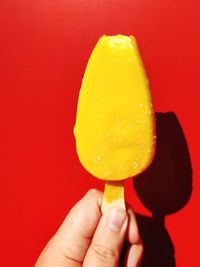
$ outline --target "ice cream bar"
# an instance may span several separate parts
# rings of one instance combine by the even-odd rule
[[[86,170],[96,177],[106,181],[106,186],[104,196],[104,200],[107,206],[117,205],[122,205],[123,193],[123,180],[135,176],[145,170],[151,162],[155,151],[155,129],[154,114],[149,84],[139,52],[135,37],[122,35],[110,36],[103,35],[98,41],[90,57],[85,71],[79,96],[76,121],[74,131],[76,139],[76,146],[79,159]]]

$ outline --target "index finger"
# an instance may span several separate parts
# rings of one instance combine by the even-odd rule
[[[69,213],[59,229],[50,242],[48,246],[41,255],[42,261],[40,257],[38,262],[44,262],[44,264],[40,264],[35,266],[36,267],[56,266],[61,267],[79,267],[81,266],[88,248],[90,245],[93,236],[99,221],[101,217],[101,213],[100,209],[102,200],[102,192],[92,189],[73,207]]]

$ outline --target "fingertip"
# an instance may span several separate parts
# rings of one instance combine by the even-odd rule
[[[92,196],[90,195],[95,196],[100,194],[103,193],[98,190],[94,188],[89,189],[86,193],[85,196],[89,196],[87,195]]]
[[[105,225],[107,225],[112,231],[117,232],[121,231],[121,229],[124,233],[126,231],[128,218],[127,219],[127,214],[125,210],[120,208],[111,208],[105,215],[104,213],[102,220],[104,221]]]
[[[98,205],[99,209],[101,207],[103,198],[103,193],[100,191],[96,189],[91,189],[85,194],[84,199],[90,203],[94,203]]]

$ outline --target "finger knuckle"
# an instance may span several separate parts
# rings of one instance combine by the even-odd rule
[[[63,246],[59,247],[59,254],[61,262],[64,260],[64,262],[69,263],[70,266],[71,266],[70,264],[76,264],[80,265],[82,263],[81,260],[81,253],[79,253],[79,248],[76,244],[72,242],[67,241],[63,243]],[[78,247],[78,249],[76,248]]]
[[[91,246],[92,252],[98,256],[102,261],[107,262],[112,262],[116,260],[119,256],[118,250],[117,252],[116,250],[106,247],[108,246],[101,245],[96,243],[92,243]]]

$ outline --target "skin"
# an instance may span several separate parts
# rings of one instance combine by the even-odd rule
[[[102,215],[100,209],[103,195],[102,192],[92,189],[73,207],[56,233],[48,243],[42,252],[35,265],[35,267],[102,267],[115,267],[119,266],[121,251],[125,242],[126,246],[125,256],[123,256],[123,267],[139,267],[142,258],[143,250],[143,246],[140,238],[135,216],[130,207],[127,207],[127,211],[115,208],[110,210],[107,214]]]

